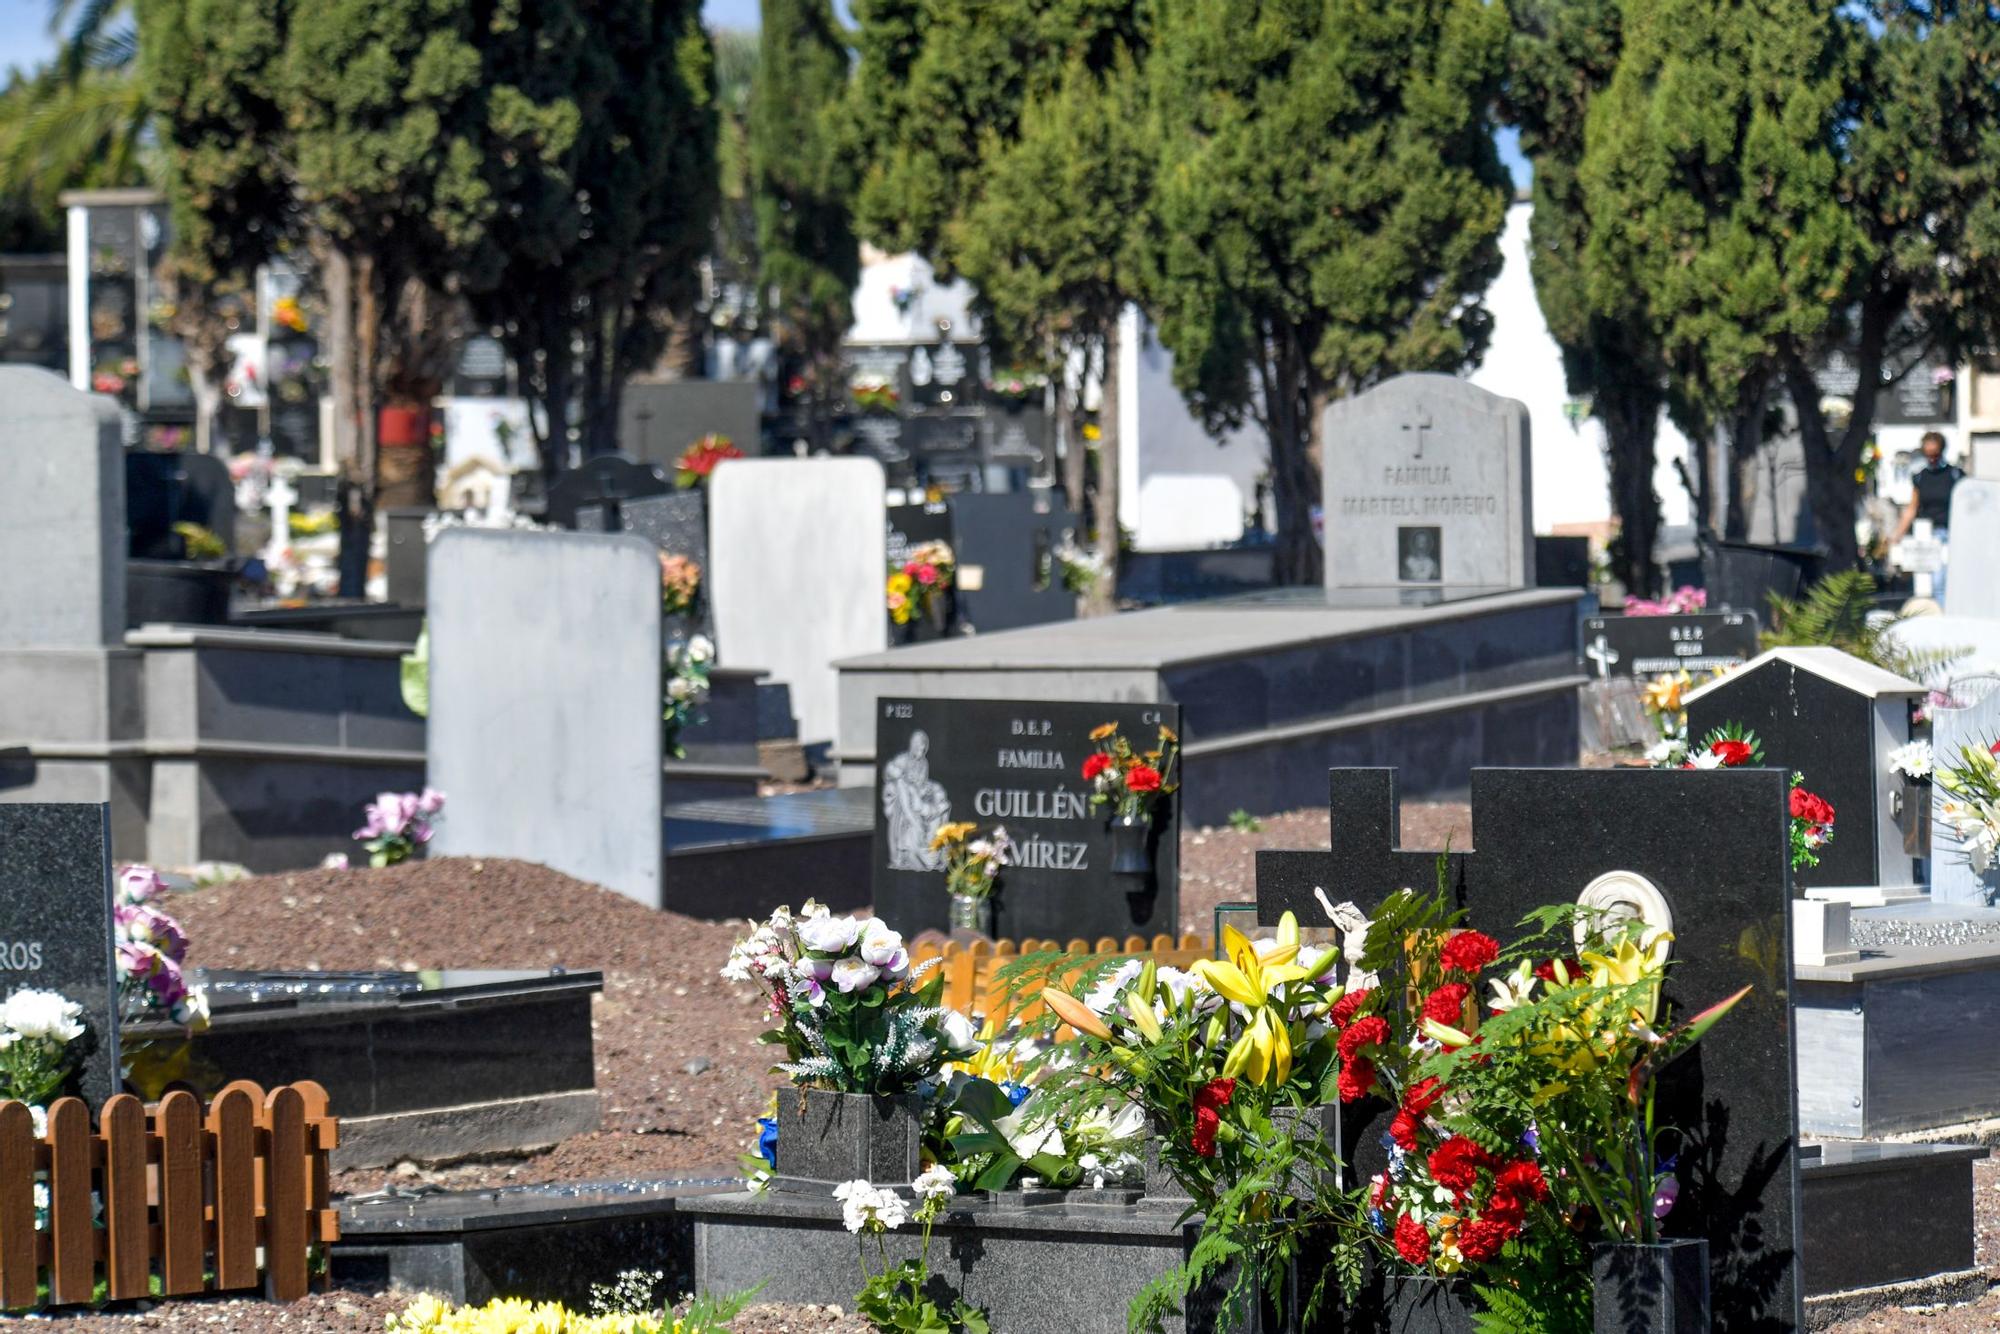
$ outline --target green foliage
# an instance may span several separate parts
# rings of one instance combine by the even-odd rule
[[[983,1311],[957,1297],[947,1311],[923,1292],[929,1277],[927,1265],[912,1259],[876,1275],[870,1276],[856,1299],[856,1310],[879,1331],[890,1334],[988,1334],[989,1324]]]
[[[770,305],[773,329],[784,351],[811,366],[834,356],[853,318],[851,296],[859,280],[859,252],[849,211],[855,171],[838,138],[841,127],[834,113],[846,91],[849,59],[845,40],[830,0],[762,0],[760,61],[751,94],[748,128],[749,165],[756,218],[760,293]]]
[[[1933,681],[1970,650],[1962,649],[1911,649],[1900,643],[1893,628],[1908,616],[1884,613],[1875,606],[1876,584],[1865,570],[1836,571],[1813,584],[1799,600],[1769,594],[1772,628],[1760,634],[1761,647],[1831,646],[1919,684]]]
[[[1493,147],[1489,115],[1503,76],[1508,27],[1505,10],[1481,0],[1423,0],[1393,7],[1359,0],[1315,4],[1160,0],[1147,67],[1157,159],[1146,290],[1162,342],[1173,352],[1176,383],[1213,429],[1255,420],[1268,438],[1280,535],[1279,574],[1285,582],[1317,582],[1320,562],[1309,519],[1321,493],[1312,453],[1325,404],[1402,371],[1458,371],[1478,362],[1492,325],[1481,296],[1501,267],[1498,239],[1511,186]]]
[[[411,653],[403,655],[400,660],[399,683],[401,697],[407,708],[418,717],[428,718],[428,628],[426,620],[420,629],[420,633]]]
[[[1257,833],[1262,831],[1263,827],[1262,821],[1243,808],[1239,808],[1229,813],[1228,822],[1230,829],[1240,833]]]

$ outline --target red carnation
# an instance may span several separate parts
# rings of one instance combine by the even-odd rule
[[[1329,1021],[1337,1029],[1344,1028],[1352,1019],[1355,1014],[1368,1000],[1372,994],[1372,990],[1365,988],[1346,993],[1343,997],[1334,1004],[1329,1013]]]
[[[1452,1136],[1428,1155],[1427,1164],[1434,1179],[1462,1199],[1475,1183],[1477,1169],[1491,1168],[1495,1161],[1487,1151],[1474,1141],[1462,1136]]]
[[[1462,983],[1449,983],[1434,990],[1422,1005],[1422,1016],[1441,1024],[1456,1027],[1464,1026],[1463,1011],[1465,1002],[1470,993],[1470,987]]]
[[[1475,974],[1498,959],[1500,948],[1497,941],[1481,932],[1468,930],[1456,934],[1446,942],[1440,953],[1440,960],[1445,969],[1469,975]]]
[[[1412,1266],[1421,1267],[1427,1266],[1430,1259],[1431,1239],[1425,1227],[1407,1214],[1399,1216],[1395,1229],[1394,1243],[1399,1256]]]
[[[1195,1093],[1193,1103],[1197,1108],[1218,1109],[1229,1105],[1232,1100],[1236,1079],[1226,1077],[1211,1080]]]
[[[1790,813],[1792,817],[1802,819],[1813,825],[1823,826],[1832,824],[1836,818],[1834,808],[1822,798],[1802,788],[1792,788],[1790,795]]]
[[[1419,1117],[1406,1108],[1398,1111],[1392,1120],[1389,1132],[1392,1141],[1406,1153],[1416,1151],[1418,1144],[1418,1130],[1420,1123]]]
[[[1367,1096],[1375,1078],[1375,1068],[1369,1060],[1357,1057],[1343,1060],[1338,1076],[1338,1095],[1342,1103],[1354,1103]]]
[[[1113,762],[1109,753],[1097,752],[1088,756],[1083,763],[1081,773],[1084,781],[1091,781],[1111,769]]]
[[[1556,960],[1551,959],[1538,964],[1534,969],[1534,976],[1545,982],[1556,982]],[[1568,977],[1573,980],[1579,976],[1581,971],[1579,964],[1574,959],[1562,961]]]
[[[1404,1093],[1403,1108],[1418,1116],[1426,1114],[1443,1096],[1447,1089],[1434,1077],[1428,1077],[1409,1087]]]
[[[1532,1160],[1524,1159],[1509,1164],[1496,1176],[1496,1190],[1518,1195],[1524,1194],[1539,1202],[1548,1199],[1549,1189],[1539,1165]]]
[[[1342,1061],[1354,1060],[1357,1052],[1366,1047],[1383,1045],[1390,1039],[1391,1031],[1386,1019],[1378,1015],[1369,1015],[1355,1020],[1342,1032],[1336,1044],[1337,1053]]]
[[[1216,1151],[1216,1139],[1220,1124],[1219,1109],[1228,1105],[1233,1097],[1235,1082],[1234,1078],[1219,1078],[1209,1082],[1196,1091],[1192,1100],[1195,1110],[1195,1126],[1191,1136],[1191,1146],[1200,1157],[1213,1157]]]
[[[1126,771],[1125,779],[1127,787],[1134,792],[1158,791],[1161,786],[1161,775],[1156,769],[1144,764],[1136,764]]]
[[[1488,1262],[1499,1255],[1504,1245],[1519,1229],[1503,1221],[1488,1217],[1475,1219],[1459,1228],[1456,1239],[1459,1251],[1467,1262],[1477,1264]]]
[[[1718,759],[1723,767],[1736,767],[1747,763],[1752,757],[1752,748],[1746,741],[1733,739],[1722,739],[1714,742],[1708,749]]]

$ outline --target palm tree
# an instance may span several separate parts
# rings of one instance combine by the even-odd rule
[[[143,184],[149,176],[146,154],[147,106],[136,75],[137,36],[129,0],[51,0],[50,28],[62,41],[55,60],[35,71],[15,71],[0,92],[0,196],[24,202],[42,215],[54,217],[60,192],[79,187]]]

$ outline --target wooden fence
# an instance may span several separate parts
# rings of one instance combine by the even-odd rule
[[[1065,979],[1107,959],[1152,958],[1162,965],[1184,968],[1212,953],[1208,940],[1189,932],[1177,938],[1162,933],[1149,938],[1133,935],[1121,941],[1111,937],[1096,939],[1000,941],[918,941],[912,948],[913,963],[939,957],[946,978],[943,1003],[959,1012],[991,1018],[997,1028],[1010,1017],[1028,1021],[1043,1012],[1038,996],[1044,981]],[[1068,957],[1042,973],[1030,970],[1008,982],[1000,979],[1001,971],[1024,958],[1043,953],[1060,953]]]
[[[124,1093],[107,1100],[94,1130],[85,1102],[61,1098],[48,1109],[46,1133],[37,1139],[30,1109],[20,1102],[0,1101],[0,1310],[256,1288],[261,1276],[267,1297],[290,1302],[307,1294],[310,1246],[338,1239],[337,1215],[331,1206],[327,1161],[338,1137],[324,1088],[309,1080],[265,1091],[241,1080],[226,1086],[206,1109],[190,1092],[171,1091],[155,1106]],[[37,1229],[37,1174],[45,1174],[48,1219]]]

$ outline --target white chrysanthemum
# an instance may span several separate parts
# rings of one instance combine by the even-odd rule
[[[27,1039],[44,1039],[66,1044],[84,1034],[81,1006],[52,991],[25,988],[10,995],[0,1007],[0,1027]]]
[[[1922,779],[1930,776],[1933,768],[1933,754],[1931,745],[1928,741],[1916,740],[1891,751],[1886,759],[1889,769],[1913,779]]]

